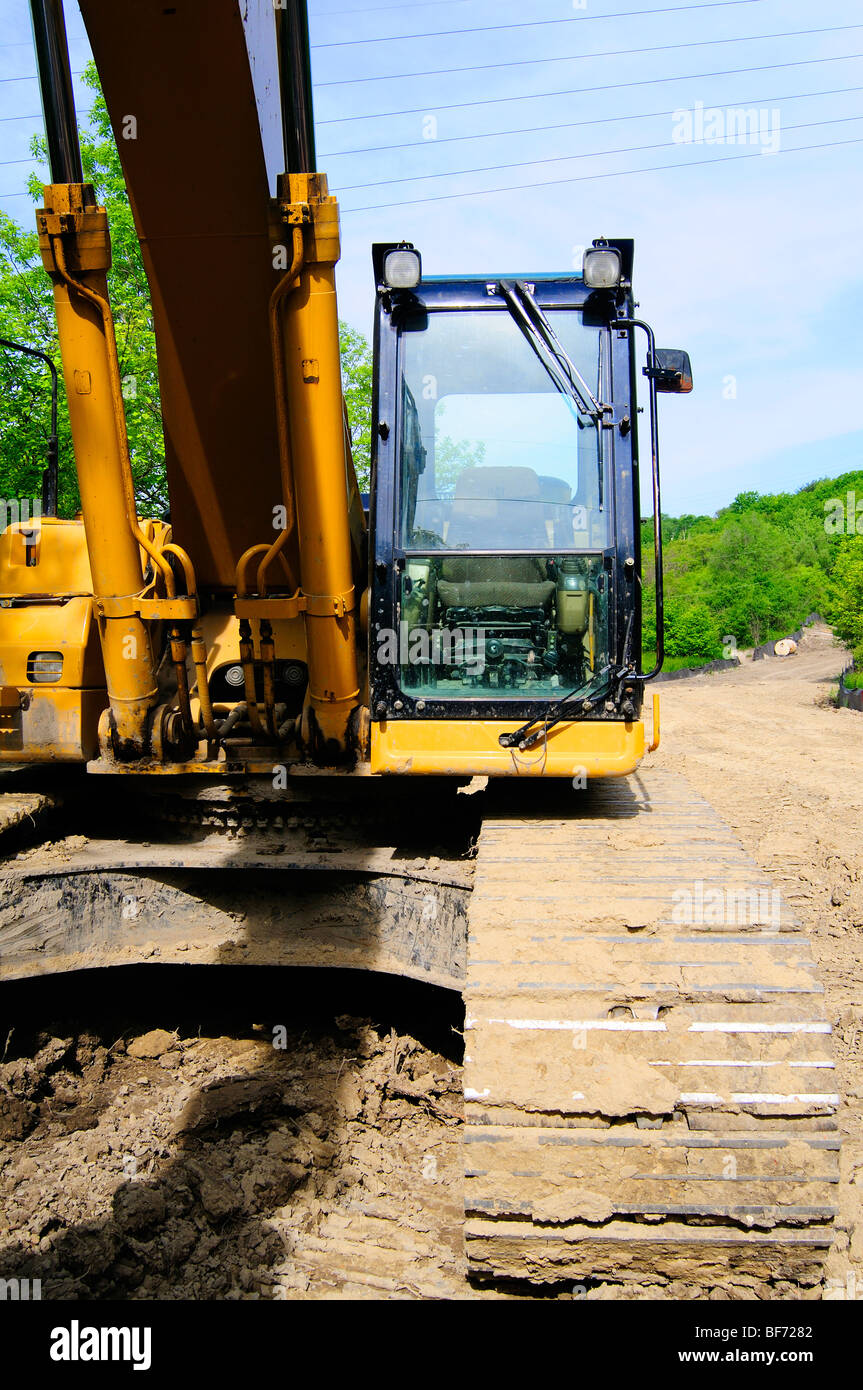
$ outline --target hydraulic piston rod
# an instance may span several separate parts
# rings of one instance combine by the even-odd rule
[[[92,186],[83,182],[62,4],[62,0],[30,0],[52,174],[37,221],[43,263],[52,280],[59,339],[87,543],[97,609],[100,600],[130,598],[141,593],[144,584],[117,352],[106,277],[112,258],[106,211],[97,206]],[[150,712],[158,697],[149,628],[129,604],[126,611],[122,615],[100,616],[99,627],[111,716],[103,725],[103,751],[121,759],[140,757],[147,751]]]

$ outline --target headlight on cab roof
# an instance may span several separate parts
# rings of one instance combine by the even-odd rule
[[[383,271],[385,283],[392,289],[413,289],[421,282],[421,257],[419,252],[409,244],[405,244],[388,252],[384,259]]]
[[[597,290],[615,289],[619,286],[622,275],[622,259],[619,251],[613,247],[595,243],[593,247],[586,249],[583,258],[583,277],[586,287]]]

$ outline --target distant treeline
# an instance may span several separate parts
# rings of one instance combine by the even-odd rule
[[[731,654],[732,647],[751,647],[793,631],[813,610],[822,613],[863,664],[863,470],[808,484],[794,493],[763,494],[745,491],[714,517],[691,515],[661,517],[664,551],[666,651],[672,665],[693,657],[704,661]],[[645,584],[643,647],[647,653],[655,647],[653,608],[653,526],[650,520],[641,523]]]

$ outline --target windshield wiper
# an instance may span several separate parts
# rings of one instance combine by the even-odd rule
[[[584,685],[574,689],[557,701],[549,704],[543,710],[513,732],[501,734],[498,740],[502,747],[517,747],[521,751],[527,751],[538,741],[546,737],[551,728],[563,721],[571,722],[587,716],[595,707],[601,696],[596,692],[592,700],[588,695],[581,695]],[[616,669],[609,665],[602,668],[594,678],[592,684],[606,676],[619,682],[616,703],[626,718],[635,718],[635,710],[631,700],[624,700],[624,681],[634,679],[634,669],[631,662],[631,651],[633,624],[633,615],[630,611],[627,621],[620,664]]]
[[[521,751],[527,751],[538,741],[546,736],[551,728],[563,721],[571,722],[587,716],[595,707],[597,701],[585,696],[578,702],[579,692],[584,688],[583,685],[572,690],[555,703],[549,704],[543,712],[535,716],[515,731],[499,735],[498,742],[504,748],[516,747]],[[610,668],[606,667],[597,673],[600,680]]]
[[[580,414],[599,424],[606,409],[595,397],[566,351],[546,316],[524,283],[516,280],[515,286],[506,281],[499,281],[499,288],[512,315],[521,328],[542,364],[559,390],[573,400]]]

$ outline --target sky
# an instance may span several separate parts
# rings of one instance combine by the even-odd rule
[[[343,253],[338,276],[341,316],[370,337],[374,297],[370,253],[372,241],[410,239],[421,249],[425,274],[570,272],[595,236],[635,237],[635,295],[661,346],[684,347],[692,355],[694,393],[661,399],[663,511],[712,513],[742,491],[792,490],[812,480],[863,466],[863,422],[853,402],[863,397],[863,177],[863,10],[857,0],[814,6],[807,0],[532,0],[437,0],[434,4],[309,0],[318,160],[342,206]],[[32,166],[28,142],[42,127],[27,0],[0,0],[0,207],[30,226],[33,209],[22,189]],[[65,0],[72,66],[79,73],[90,53],[76,1]],[[87,112],[88,92],[75,80],[79,113]],[[736,131],[734,111],[753,112],[743,132]]]

